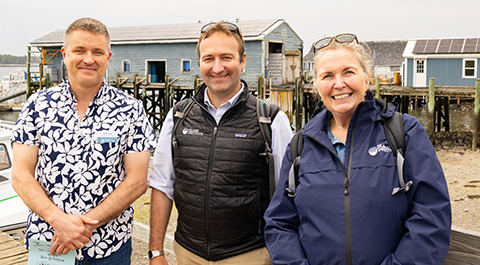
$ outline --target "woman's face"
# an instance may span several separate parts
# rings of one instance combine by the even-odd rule
[[[331,111],[335,118],[351,118],[358,104],[363,100],[369,84],[369,75],[365,73],[355,52],[349,49],[340,48],[340,49],[322,51],[315,59],[316,68],[316,79],[315,83],[318,91],[326,107]]]

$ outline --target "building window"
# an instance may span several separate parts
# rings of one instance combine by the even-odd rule
[[[477,66],[476,68],[477,63],[477,59],[464,59],[463,62],[463,78],[476,78],[477,74]]]
[[[123,72],[131,72],[131,61],[129,60],[123,60],[122,63],[123,67],[122,65]]]
[[[182,73],[190,73],[191,71],[191,60],[182,60]]]
[[[416,72],[419,73],[424,73],[424,60],[417,60],[416,63]]]

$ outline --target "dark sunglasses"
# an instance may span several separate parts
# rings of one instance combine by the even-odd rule
[[[239,28],[234,24],[230,22],[222,22],[219,24],[225,25],[228,29],[229,30],[233,33],[238,33],[236,34],[240,35]],[[219,22],[212,22],[205,24],[201,29],[201,33],[204,33],[209,29],[218,23]]]
[[[313,47],[314,49],[314,53],[318,50],[319,50],[328,46],[334,39],[339,43],[347,43],[355,41],[357,42],[357,45],[359,43],[357,38],[355,34],[347,33],[342,33],[344,34],[339,34],[335,36],[331,37],[326,37],[321,39],[314,43]]]

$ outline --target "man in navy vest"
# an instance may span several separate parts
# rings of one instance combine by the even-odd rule
[[[239,29],[235,24],[227,22],[208,23],[202,28],[197,48],[200,70],[203,82],[192,101],[188,99],[178,103],[169,111],[163,125],[154,157],[153,171],[148,184],[153,188],[151,199],[150,244],[149,256],[151,260],[150,264],[168,264],[163,254],[164,239],[172,206],[174,199],[178,212],[178,221],[174,245],[178,264],[270,264],[269,256],[265,247],[263,231],[264,225],[263,215],[269,202],[269,171],[265,156],[265,142],[258,122],[256,105],[257,99],[248,92],[248,85],[240,78],[246,64],[245,44]],[[292,134],[288,118],[283,112],[279,111],[274,116],[271,124],[272,134],[272,152],[274,156],[276,180],[285,149],[291,138]],[[174,124],[184,115],[183,122]]]

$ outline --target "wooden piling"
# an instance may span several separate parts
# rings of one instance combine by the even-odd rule
[[[377,77],[375,80],[376,80],[375,85],[375,97],[379,99],[381,98],[380,93],[380,78]]]
[[[264,80],[263,76],[261,76],[258,78],[257,85],[257,97],[261,99],[265,99],[264,81]]]
[[[200,76],[196,75],[194,77],[194,90],[196,93],[199,87],[200,79],[199,81],[199,77]]]
[[[296,77],[295,80],[295,126],[295,130],[298,131],[302,128],[302,119],[303,101],[302,103],[303,94],[301,90],[300,78]]]
[[[435,116],[434,117],[435,107],[435,78],[430,78],[429,82],[429,86],[428,105],[428,136],[432,138],[435,128],[435,124],[434,120]]]
[[[32,47],[28,46],[27,51],[27,81],[26,98],[28,99],[32,93],[31,86],[31,52],[31,48]]]
[[[473,133],[472,150],[475,151],[478,143],[479,127],[479,122],[480,102],[480,79],[477,79],[475,85],[475,90],[474,109],[474,120]]]

